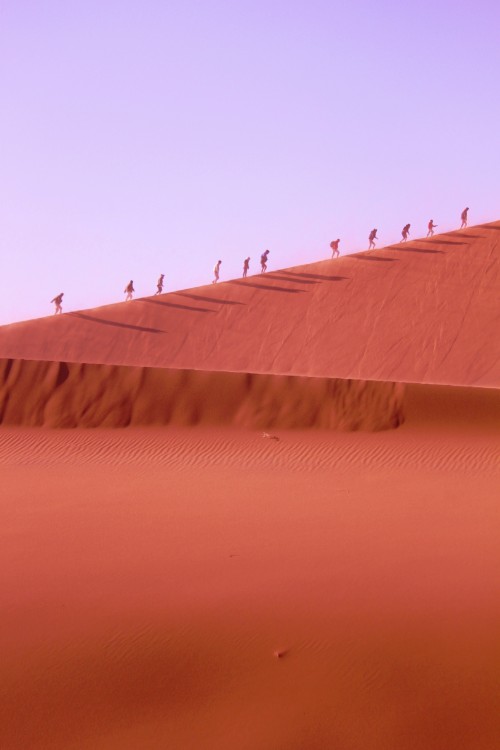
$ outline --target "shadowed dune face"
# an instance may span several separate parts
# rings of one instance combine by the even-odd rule
[[[402,406],[404,387],[400,384],[316,378],[191,371],[17,360],[0,360],[0,424],[61,428],[84,427],[115,427],[157,425],[230,425],[247,428],[317,428],[374,431],[397,427],[403,421]]]

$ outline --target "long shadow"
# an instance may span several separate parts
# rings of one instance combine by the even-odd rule
[[[413,252],[427,254],[444,254],[444,251],[439,250],[419,248],[410,247],[404,246],[406,247],[392,247],[392,245],[390,249],[396,250],[398,252],[402,251],[405,252]]]
[[[358,255],[353,254],[349,256],[347,256],[359,260],[366,261],[389,262],[395,262],[399,259],[381,257],[377,256],[373,256]]]
[[[150,298],[141,298],[139,301],[163,306],[178,309],[192,311],[202,313],[215,313],[217,310],[211,309],[191,306],[179,304],[163,301],[158,299]]]
[[[288,276],[300,278],[309,279],[314,279],[318,281],[340,281],[345,280],[349,277],[339,276],[335,276],[325,275],[306,273],[297,273],[286,271],[282,272]],[[305,281],[301,283],[318,283],[316,282],[305,282]]]
[[[494,226],[482,225],[481,228],[487,230],[489,230],[500,231],[500,227],[498,226]]]
[[[204,296],[196,294],[192,294],[183,292],[175,292],[176,296],[186,297],[186,298],[225,305],[244,305],[245,303],[238,301],[222,299],[221,298]]]
[[[308,285],[314,285],[318,283],[317,281],[304,279],[301,274],[295,274],[296,278],[291,278],[283,275],[283,276],[273,273],[268,275],[268,277],[274,279],[272,280],[277,280],[286,282],[303,284]]]
[[[430,239],[425,239],[426,243],[433,244],[441,244],[457,246],[461,246],[470,244],[471,243],[465,242],[460,242],[448,240],[439,240],[435,239],[435,240],[429,238]]]
[[[167,333],[160,329],[139,326],[103,319],[78,312],[70,312],[69,315],[92,322],[110,326],[150,333]]]
[[[229,281],[225,283],[236,285],[240,287],[245,286],[263,290],[267,291],[278,292],[282,292],[292,294],[304,293],[306,290],[298,289],[291,289],[282,287],[274,286],[268,286],[263,284],[253,283],[243,279],[239,280]]]
[[[457,231],[460,231],[460,237],[463,237],[471,239],[484,239],[484,237],[485,236],[466,233],[459,230]],[[458,236],[450,232],[446,232],[448,233],[443,233],[444,236]]]

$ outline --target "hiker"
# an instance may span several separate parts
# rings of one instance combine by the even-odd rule
[[[338,246],[339,246],[340,239],[336,239],[336,240],[331,242],[330,245],[331,250],[332,248],[332,259],[338,257],[340,253],[339,252]]]
[[[267,265],[268,255],[270,251],[267,248],[266,251],[262,254],[260,259],[261,267],[261,273],[265,273],[267,270]]]
[[[50,301],[55,304],[55,310],[54,314],[62,314],[62,299],[65,293],[61,293]]]
[[[244,260],[243,269],[243,273],[242,277],[245,278],[247,277],[248,269],[249,271],[250,256]]]
[[[162,293],[163,291],[163,286],[164,274],[161,274],[157,282],[157,290],[155,294],[158,295]]]
[[[377,233],[377,229],[375,228],[370,232],[369,237],[369,250],[375,248],[375,244],[374,240],[378,240]]]
[[[428,224],[428,230],[427,237],[435,235],[433,230],[439,225],[437,225],[433,223],[433,219],[431,219]]]
[[[124,291],[126,294],[126,301],[132,300],[133,296],[133,294],[135,291],[133,284],[133,283],[132,279],[125,288]]]
[[[467,216],[469,209],[468,207],[464,209],[461,215],[461,221],[462,221],[460,229],[468,227],[467,226]]]
[[[405,225],[402,231],[402,242],[406,242],[409,235],[410,224],[406,224],[408,225]]]
[[[212,282],[214,284],[215,284],[219,281],[219,277],[220,267],[222,262],[223,261],[219,260],[218,261],[214,267],[213,272],[214,270],[214,278]]]

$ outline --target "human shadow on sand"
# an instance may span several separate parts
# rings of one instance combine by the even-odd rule
[[[92,322],[105,325],[133,330],[141,332],[154,333],[166,333],[164,330],[141,326],[103,319],[78,312],[70,312],[68,315]]]
[[[225,305],[242,305],[247,304],[242,302],[214,297],[205,296],[183,292],[175,292],[174,295],[196,300],[198,300],[211,303],[215,303]]]
[[[284,275],[280,275],[273,273],[269,273],[268,277],[274,280],[309,285],[313,285],[318,283],[317,281],[304,279],[301,274],[294,274],[295,278],[294,279],[290,273],[290,277]],[[281,273],[287,273],[286,271]]]
[[[487,230],[489,230],[500,231],[500,226],[494,226],[486,225],[482,225],[481,228]]]
[[[484,239],[484,235],[478,235],[472,234],[458,230],[460,233],[459,235],[450,232],[446,233],[443,233],[442,237],[443,236],[448,236],[464,238],[471,239]]]
[[[391,249],[396,251],[421,253],[424,254],[444,254],[444,251],[440,250],[432,249],[428,248],[420,248],[409,246],[391,246],[390,250]]]
[[[280,292],[292,294],[304,293],[306,290],[298,289],[291,289],[279,286],[270,286],[253,282],[250,282],[245,279],[235,280],[226,282],[226,283],[236,285],[241,287],[242,286],[250,287],[262,290],[274,292]]]
[[[336,276],[326,275],[307,273],[298,273],[286,271],[283,271],[284,274],[291,277],[295,277],[299,279],[312,279],[317,280],[313,282],[307,281],[309,282],[304,281],[301,283],[315,283],[323,281],[328,281],[332,282],[337,281],[347,280],[347,277],[341,276]]]
[[[399,259],[392,258],[388,258],[371,255],[372,256],[364,255],[353,254],[348,256],[357,260],[367,261],[388,262],[395,262]]]
[[[427,239],[425,240],[426,244],[450,245],[455,246],[462,246],[470,244],[471,243],[465,242],[461,242],[449,240]]]
[[[215,313],[216,310],[207,308],[178,304],[154,298],[141,298],[139,301],[171,308],[185,310],[202,313]]]

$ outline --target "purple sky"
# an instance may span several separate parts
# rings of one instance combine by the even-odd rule
[[[242,260],[249,254],[254,273],[262,250],[271,249],[269,269],[330,257],[329,240],[340,237],[342,254],[366,249],[369,230],[379,227],[379,246],[399,240],[402,225],[412,223],[412,236],[422,235],[431,216],[442,231],[457,228],[461,209],[470,205],[470,224],[500,219],[499,0],[413,2],[278,1],[103,0],[0,0],[0,226],[2,269],[0,324],[52,313],[51,297],[65,291],[65,311],[123,300],[124,284],[133,278],[138,296],[153,293],[159,272],[166,273],[166,291],[210,282],[215,261],[222,258],[221,280],[241,275]]]

